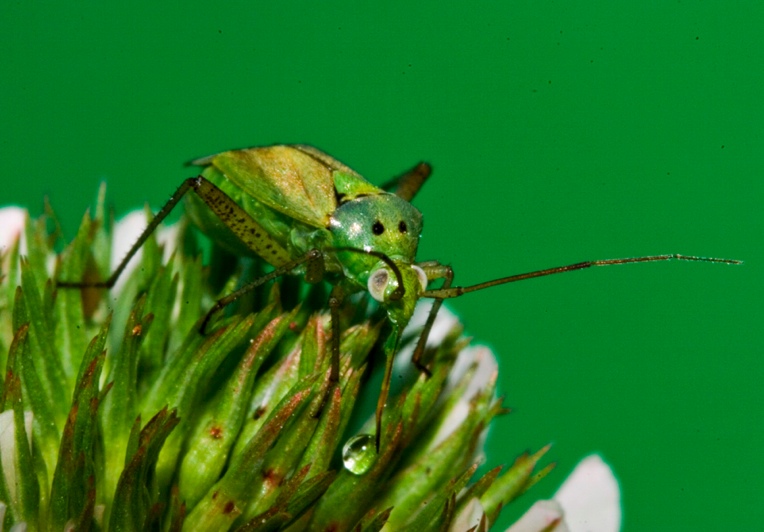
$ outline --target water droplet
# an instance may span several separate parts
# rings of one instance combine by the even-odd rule
[[[343,447],[342,456],[345,468],[356,475],[360,475],[368,471],[377,459],[377,453],[375,447],[375,439],[373,435],[366,434],[362,434],[350,438]]]

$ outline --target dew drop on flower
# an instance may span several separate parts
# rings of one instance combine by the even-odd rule
[[[345,468],[352,473],[359,475],[367,472],[377,459],[377,453],[375,447],[375,439],[373,435],[365,434],[361,434],[351,438],[345,443],[342,453],[342,457]]]

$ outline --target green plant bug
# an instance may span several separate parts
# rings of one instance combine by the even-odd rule
[[[367,291],[385,310],[391,329],[383,343],[385,362],[384,380],[376,408],[376,446],[379,451],[383,412],[389,391],[394,356],[403,330],[409,321],[419,298],[435,299],[413,354],[412,361],[422,372],[428,372],[422,360],[427,338],[443,300],[502,284],[592,267],[639,262],[667,261],[672,259],[737,264],[741,261],[674,254],[590,261],[505,277],[465,287],[452,287],[453,273],[452,268],[437,261],[416,262],[416,254],[422,227],[422,214],[410,203],[431,173],[431,167],[424,162],[378,188],[350,168],[318,149],[304,145],[276,145],[228,151],[191,162],[203,168],[199,176],[186,179],[153,219],[108,279],[101,282],[58,281],[60,287],[112,287],[130,259],[180,200],[185,196],[187,213],[206,235],[236,254],[257,256],[273,266],[273,270],[217,301],[202,321],[201,332],[205,332],[213,315],[246,293],[271,280],[289,273],[303,275],[309,284],[327,280],[332,287],[329,299],[332,325],[331,380],[339,380],[339,306],[349,294]],[[430,283],[442,278],[441,287],[429,288]]]

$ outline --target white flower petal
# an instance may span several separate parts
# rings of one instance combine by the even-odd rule
[[[449,397],[459,380],[473,363],[477,363],[477,368],[460,399],[449,413],[433,441],[433,447],[437,446],[464,422],[470,413],[470,401],[476,394],[487,387],[491,382],[497,378],[498,366],[494,353],[484,345],[464,348],[459,354],[442,393],[442,397]],[[484,459],[483,448],[488,426],[481,435],[481,440],[476,447],[476,455],[472,459],[482,463]]]
[[[2,464],[3,472],[11,500],[16,500],[16,496],[17,484],[16,480],[17,464],[15,432],[15,423],[13,410],[6,410],[0,414],[0,460]],[[28,442],[31,452],[31,445],[33,414],[32,412],[24,412],[24,423]]]
[[[477,369],[472,379],[464,392],[464,396],[465,400],[470,400],[475,394],[483,389],[494,379],[498,369],[498,364],[494,354],[488,347],[480,345],[476,345],[467,347],[460,352],[449,375],[449,380],[443,393],[444,396],[449,395],[461,377],[465,374],[472,364],[477,363]]]
[[[562,485],[554,496],[554,500],[560,503],[565,513],[565,521],[573,532],[614,532],[620,529],[621,519],[620,494],[617,481],[610,467],[597,455],[592,455],[582,460]]]
[[[114,271],[140,236],[147,224],[145,212],[142,210],[137,210],[129,213],[116,222],[113,232],[111,256],[111,271]],[[140,261],[143,252],[140,248],[130,261],[116,282],[113,290],[118,293],[124,284],[125,280],[130,277],[132,271]]]
[[[566,532],[569,530],[563,520],[563,511],[559,503],[553,500],[541,500],[535,502],[525,514],[505,532]]]
[[[129,213],[116,222],[113,233],[111,259],[111,272],[115,270],[141,235],[148,224],[145,210],[136,210]],[[113,291],[118,293],[135,268],[139,264],[143,249],[139,249],[129,262],[126,268],[116,282]],[[177,241],[178,224],[167,227],[160,226],[157,235],[157,241],[161,244]],[[168,260],[173,250],[168,244],[164,246],[163,261]]]
[[[440,344],[453,327],[459,324],[458,318],[444,304],[439,311],[428,338],[427,345],[435,346]],[[421,301],[416,307],[415,311],[408,325],[404,334],[413,331],[419,332],[424,326],[433,303],[432,301]]]
[[[21,236],[21,245],[20,252],[23,256],[27,253],[26,244],[26,240],[24,237],[24,227],[26,222],[27,214],[26,210],[16,206],[0,207],[0,254],[6,253],[15,240]]]
[[[460,532],[468,530],[479,525],[484,514],[484,510],[478,498],[472,497],[466,504],[462,510],[451,523],[449,530],[451,532]]]

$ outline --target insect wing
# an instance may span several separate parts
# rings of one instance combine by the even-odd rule
[[[211,164],[220,170],[225,176],[245,193],[250,195],[265,205],[294,219],[313,227],[326,228],[337,204],[335,192],[333,170],[322,161],[299,149],[289,146],[274,146],[228,151],[196,162]]]

